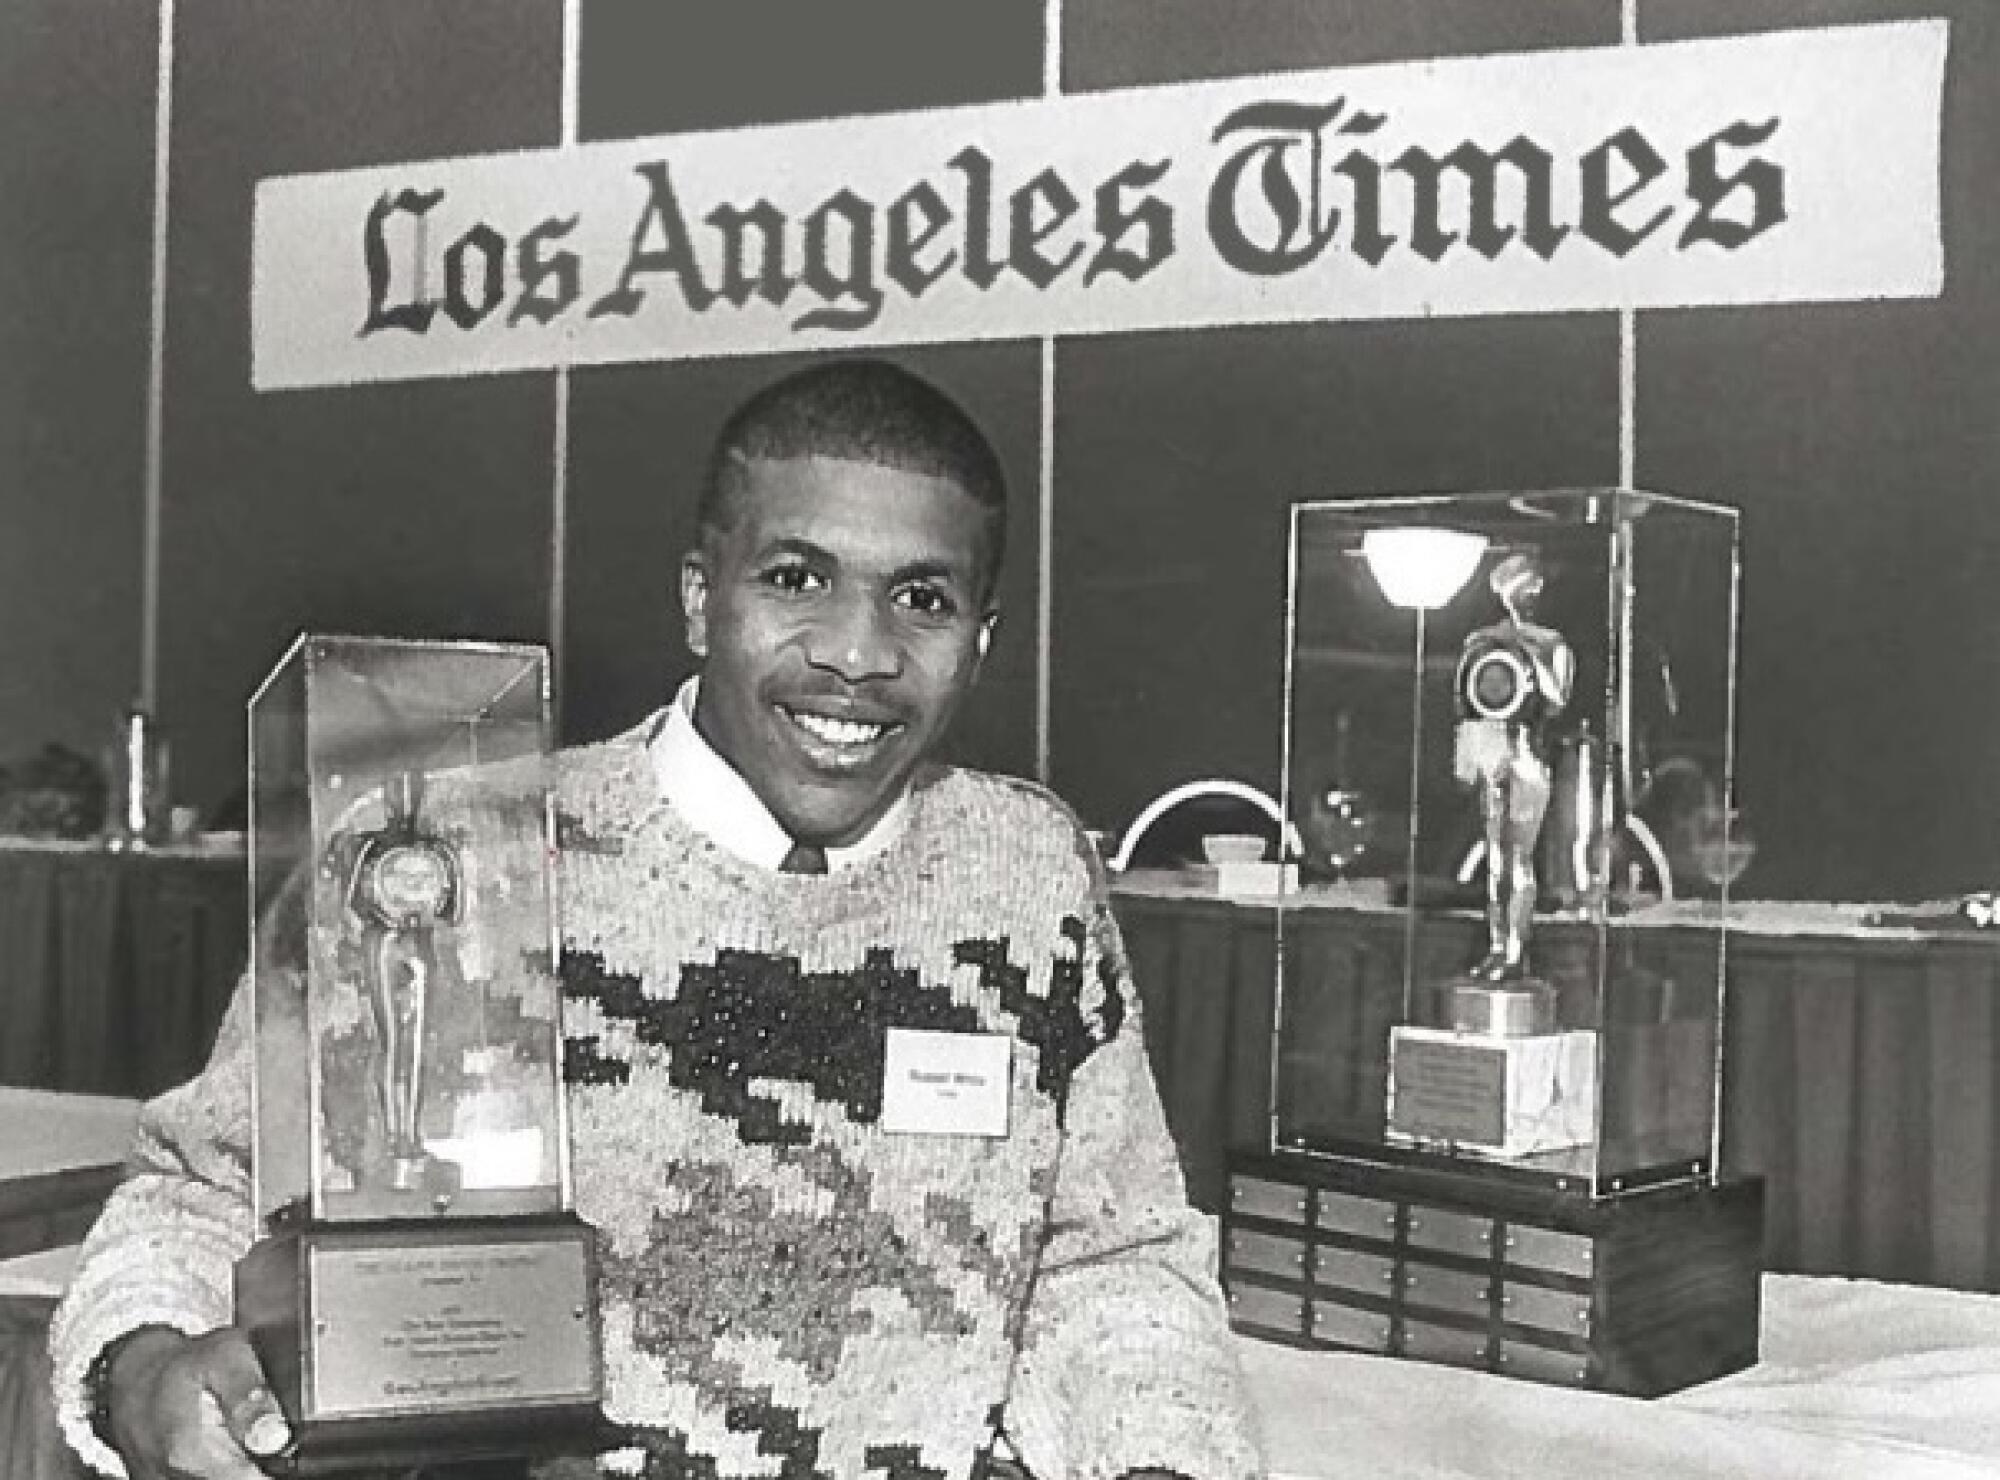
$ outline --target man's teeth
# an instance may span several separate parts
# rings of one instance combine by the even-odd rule
[[[860,745],[875,741],[888,731],[888,725],[858,722],[791,710],[792,719],[809,733],[829,743],[844,745]]]

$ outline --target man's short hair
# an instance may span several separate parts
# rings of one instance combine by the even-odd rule
[[[917,375],[891,362],[873,359],[844,359],[814,365],[773,382],[736,409],[717,436],[707,469],[698,512],[703,536],[730,525],[729,500],[743,461],[796,459],[816,456],[850,460],[948,480],[977,502],[986,513],[985,598],[997,583],[1006,541],[1006,486],[999,459],[981,429],[953,399]]]

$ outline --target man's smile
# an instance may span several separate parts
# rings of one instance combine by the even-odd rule
[[[827,713],[823,711],[779,703],[775,707],[802,740],[802,747],[816,763],[833,768],[846,769],[862,765],[871,759],[884,741],[901,732],[904,727],[900,722],[869,720]]]

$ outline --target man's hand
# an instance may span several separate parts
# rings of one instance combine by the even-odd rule
[[[291,1443],[291,1434],[245,1334],[227,1327],[193,1339],[163,1327],[139,1332],[118,1351],[108,1373],[112,1438],[136,1480],[263,1480],[254,1458],[276,1456]]]

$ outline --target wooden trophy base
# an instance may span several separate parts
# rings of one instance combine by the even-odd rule
[[[1467,1367],[1536,1381],[1641,1396],[1658,1396],[1753,1365],[1758,1356],[1763,1198],[1762,1180],[1679,1184],[1601,1198],[1498,1180],[1475,1165],[1462,1171],[1418,1170],[1342,1158],[1243,1154],[1231,1159],[1231,1196],[1223,1221],[1222,1278],[1237,1331],[1297,1346],[1361,1351]]]
[[[310,1225],[262,1239],[236,1266],[236,1323],[247,1330],[294,1435],[294,1447],[268,1469],[301,1476],[492,1458],[595,1454],[609,1439],[600,1407],[601,1359],[594,1295],[596,1254],[593,1229],[571,1215],[497,1219]]]

